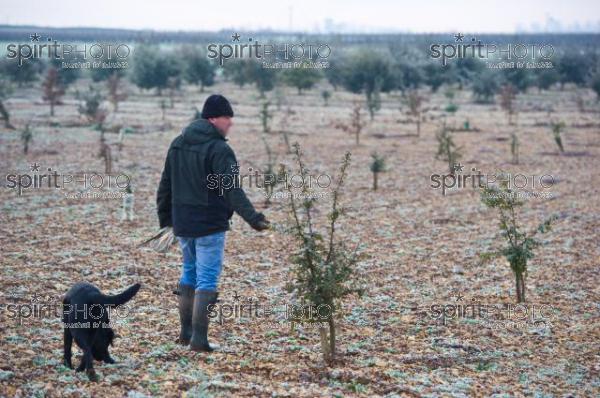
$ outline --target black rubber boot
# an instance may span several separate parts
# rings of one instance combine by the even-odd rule
[[[180,321],[180,335],[176,341],[178,344],[185,345],[189,344],[192,333],[192,319],[194,300],[194,294],[195,290],[193,286],[179,284],[178,289],[179,290],[178,305]]]
[[[193,351],[206,352],[210,352],[214,350],[209,344],[207,338],[209,319],[208,315],[209,311],[208,306],[217,302],[218,293],[214,291],[199,290],[195,292],[193,311],[192,324],[193,331],[190,342],[190,349]]]

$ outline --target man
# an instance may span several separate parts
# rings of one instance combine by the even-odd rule
[[[225,233],[229,228],[229,222],[234,211],[256,230],[261,231],[269,228],[269,223],[262,213],[257,213],[239,184],[226,184],[227,186],[214,186],[214,176],[225,176],[230,181],[237,181],[239,168],[234,152],[226,142],[234,113],[228,100],[223,95],[211,95],[205,101],[200,118],[193,121],[174,139],[169,148],[157,193],[157,210],[161,229],[170,225],[180,244],[183,256],[182,274],[179,283],[179,312],[181,327],[178,343],[185,345],[189,344],[192,351],[214,351],[207,341],[209,304],[216,304],[218,293],[218,283],[222,267]]]

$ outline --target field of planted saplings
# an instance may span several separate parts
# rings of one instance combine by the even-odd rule
[[[474,396],[591,397],[600,394],[599,322],[600,210],[600,107],[597,80],[578,76],[598,65],[574,63],[535,75],[519,70],[493,73],[475,65],[454,63],[450,71],[437,64],[402,69],[382,58],[333,58],[329,69],[266,70],[243,62],[207,67],[206,56],[193,58],[184,66],[161,61],[153,51],[139,46],[129,69],[109,74],[84,70],[75,72],[33,63],[20,70],[6,62],[2,67],[0,150],[0,245],[2,249],[0,273],[0,397],[301,396],[463,397]],[[223,271],[209,337],[219,348],[211,353],[197,353],[175,343],[179,330],[177,295],[173,294],[181,273],[181,252],[175,244],[163,254],[140,244],[157,233],[156,194],[169,144],[194,119],[211,92],[227,96],[235,113],[228,143],[235,150],[243,189],[251,201],[271,222],[271,229],[256,233],[236,214],[226,238]],[[95,361],[96,382],[63,364],[62,301],[66,291],[78,281],[90,282],[113,295],[138,282],[142,287],[124,312],[111,314],[115,338],[110,349],[114,365]],[[77,366],[81,352],[74,344],[73,361]]]

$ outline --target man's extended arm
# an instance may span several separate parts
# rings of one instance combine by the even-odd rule
[[[246,221],[249,225],[258,230],[267,229],[268,223],[262,213],[257,212],[241,187],[234,184],[234,187],[229,187],[223,189],[223,194],[225,199],[231,208]],[[212,164],[213,171],[219,175],[228,175],[233,177],[233,181],[237,181],[238,171],[238,164],[233,150],[226,144],[221,151],[220,149],[214,156]]]
[[[171,185],[170,172],[169,155],[167,154],[164,167],[158,189],[156,198],[158,215],[160,228],[163,228],[167,226],[172,226]]]

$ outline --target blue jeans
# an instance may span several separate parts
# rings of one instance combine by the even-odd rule
[[[182,274],[180,280],[180,284],[194,286],[196,291],[200,290],[217,291],[218,283],[222,268],[225,238],[225,231],[209,235],[196,238],[178,237],[183,256],[183,261]]]

